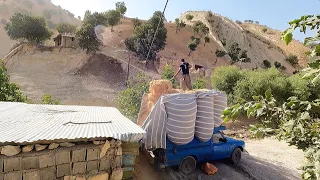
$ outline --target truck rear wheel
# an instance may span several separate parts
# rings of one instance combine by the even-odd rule
[[[242,153],[241,149],[237,147],[237,149],[236,147],[232,153],[231,157],[230,158],[231,162],[235,164],[238,164],[241,159],[241,153]]]
[[[196,162],[195,158],[191,156],[188,156],[186,157],[181,161],[180,166],[179,168],[182,173],[188,175],[192,173],[196,168]]]

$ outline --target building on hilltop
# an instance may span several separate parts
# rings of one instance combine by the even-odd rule
[[[77,45],[75,40],[75,36],[71,35],[65,35],[59,34],[54,38],[53,39],[55,43],[55,47],[64,47],[69,48],[76,47],[76,45]]]

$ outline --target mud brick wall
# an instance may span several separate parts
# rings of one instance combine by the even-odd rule
[[[10,157],[2,155],[0,157],[0,180],[47,180],[64,179],[65,176],[71,176],[84,177],[88,177],[88,174],[92,175],[97,174],[108,174],[111,178],[113,171],[118,171],[118,174],[122,166],[122,153],[121,142],[119,143],[110,143],[110,147],[101,159],[100,155],[103,145],[96,145],[92,144],[88,145],[76,145],[72,147],[62,147],[52,150],[35,151],[27,153],[23,153]]]

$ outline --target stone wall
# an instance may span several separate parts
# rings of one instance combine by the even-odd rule
[[[43,180],[68,179],[72,180],[79,179],[86,179],[94,177],[101,177],[105,180],[107,176],[115,180],[122,179],[123,174],[122,163],[122,152],[121,141],[111,140],[113,141],[105,141],[93,144],[83,143],[77,143],[71,147],[59,147],[53,150],[45,149],[41,151],[32,150],[31,152],[21,153],[10,157],[2,155],[0,157],[0,180]],[[132,167],[131,171],[133,171]]]

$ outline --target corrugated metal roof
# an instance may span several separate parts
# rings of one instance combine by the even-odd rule
[[[40,105],[20,103],[4,102],[0,102],[0,143],[7,143],[11,142],[20,144],[40,141],[45,140],[49,141],[60,140],[74,140],[82,138],[87,139],[91,138],[110,137],[124,141],[136,142],[140,140],[146,132],[144,130],[122,115],[116,108],[106,107],[80,106],[47,105]]]

